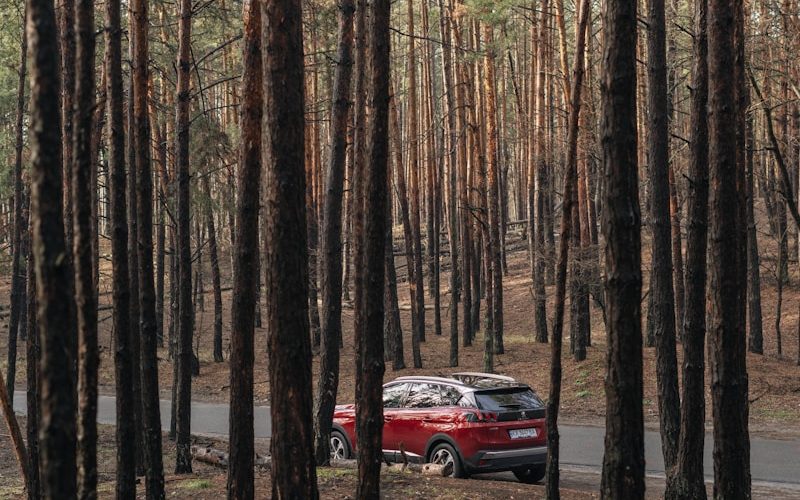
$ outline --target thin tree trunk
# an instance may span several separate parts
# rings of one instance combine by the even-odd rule
[[[417,92],[414,17],[413,0],[408,0],[408,30],[410,34],[408,54],[408,68],[407,83],[408,103],[407,107],[408,119],[407,146],[409,151],[408,160],[408,166],[410,181],[410,219],[414,260],[414,273],[409,272],[409,282],[413,287],[411,299],[415,306],[412,310],[412,325],[413,333],[420,343],[426,340],[425,306],[423,276],[420,210],[420,176],[418,118],[417,114],[418,108]]]
[[[40,423],[40,379],[39,375],[40,351],[40,342],[36,319],[36,290],[34,266],[34,258],[32,252],[28,252],[27,267],[27,280],[29,284],[26,295],[27,308],[30,312],[27,318],[26,366],[27,388],[26,400],[27,414],[26,426],[27,438],[28,466],[27,495],[28,500],[40,500],[42,493],[40,474],[39,435]],[[30,231],[26,243],[30,248]],[[132,475],[135,464],[132,459],[131,464]]]
[[[330,459],[330,433],[339,380],[339,350],[342,334],[342,210],[346,163],[347,131],[350,114],[351,85],[353,65],[354,23],[355,1],[345,0],[339,4],[338,62],[336,69],[331,116],[331,150],[326,174],[321,251],[322,257],[322,327],[320,372],[315,409],[315,456],[317,465],[326,465]]]
[[[134,134],[130,139],[134,147],[135,165],[131,165],[131,171],[136,170],[137,220],[136,252],[138,256],[138,283],[139,292],[140,378],[142,398],[142,420],[147,500],[156,500],[164,497],[164,485],[162,455],[158,371],[155,296],[153,269],[153,198],[149,107],[148,102],[149,64],[148,35],[148,0],[134,0],[131,6],[133,14],[132,43],[134,49],[132,61],[133,73],[133,110]]]
[[[208,200],[205,209],[205,220],[208,237],[209,257],[212,275],[212,284],[214,299],[214,318],[213,353],[215,362],[223,362],[222,335],[222,294],[220,273],[218,253],[216,231],[213,214],[211,206],[211,190],[208,175],[203,178],[204,189]]]
[[[761,296],[760,259],[758,248],[758,241],[754,211],[754,199],[755,191],[754,187],[753,156],[754,152],[753,121],[752,113],[747,118],[746,142],[747,194],[747,242],[748,264],[748,310],[749,332],[748,351],[758,354],[763,354],[763,330]]]
[[[451,47],[452,41],[450,26],[451,20],[451,12],[445,9],[444,0],[438,0],[440,27],[443,42],[442,63],[442,82],[445,94],[446,134],[445,146],[448,153],[446,157],[448,185],[448,218],[450,259],[451,263],[450,286],[451,301],[449,306],[450,310],[450,367],[457,367],[459,362],[458,315],[458,308],[461,292],[462,279],[459,267],[459,224],[457,155],[456,144],[458,140],[458,132],[456,128],[456,110],[455,88],[453,84],[453,65]]]
[[[549,7],[549,0],[543,0],[537,35],[535,102],[535,125],[534,144],[528,181],[529,191],[529,240],[534,300],[534,329],[536,341],[546,343],[548,339],[546,312],[545,279],[545,252],[544,221],[545,189],[544,182],[547,168],[545,156],[545,112],[546,106],[545,99],[546,43],[544,42],[546,35]]]
[[[74,156],[71,185],[72,190],[74,238],[73,247],[79,347],[78,360],[79,375],[78,380],[79,399],[78,418],[78,498],[91,499],[97,496],[97,394],[99,357],[98,346],[96,297],[92,246],[91,172],[93,168],[91,149],[92,143],[95,94],[94,70],[95,72],[94,5],[92,0],[78,0],[76,6],[77,53],[76,62],[76,100],[73,118],[74,124],[72,141]]]
[[[7,393],[13,396],[15,384],[16,368],[17,339],[21,321],[20,316],[20,311],[25,300],[23,269],[22,237],[23,227],[25,223],[22,212],[23,208],[22,156],[24,143],[23,138],[23,121],[25,109],[25,81],[27,74],[27,32],[23,25],[22,34],[21,55],[18,73],[17,102],[15,128],[15,156],[13,172],[14,194],[14,212],[12,242],[12,265],[11,276],[12,280],[11,289],[8,338],[8,359],[6,383]],[[27,14],[22,15],[24,24]]]
[[[178,46],[177,66],[178,72],[176,110],[176,152],[178,219],[177,237],[179,272],[178,292],[179,296],[178,305],[179,316],[178,329],[176,369],[176,400],[174,405],[176,416],[176,460],[175,473],[180,474],[191,473],[191,394],[193,318],[190,207],[189,125],[190,87],[190,51],[192,20],[192,0],[181,0],[179,7]]]
[[[130,285],[128,263],[128,220],[126,200],[125,145],[123,106],[123,89],[120,12],[121,0],[108,0],[105,5],[105,63],[107,75],[108,123],[108,153],[110,180],[109,193],[111,225],[113,304],[114,353],[116,392],[116,499],[134,500],[136,490],[136,422],[129,417],[134,413],[136,402],[131,381],[134,377],[131,338],[138,331],[131,328],[130,312]]]
[[[485,70],[484,83],[486,93],[487,173],[487,191],[490,252],[486,257],[491,272],[487,278],[492,280],[492,310],[486,314],[492,314],[493,336],[493,348],[495,354],[504,354],[503,335],[503,287],[501,231],[501,222],[499,190],[501,171],[499,160],[497,113],[497,94],[495,86],[495,63],[493,27],[489,24],[484,24],[484,38],[488,49],[484,59]]]
[[[704,372],[705,368],[706,300],[706,281],[708,213],[708,117],[706,112],[708,99],[707,33],[707,0],[696,0],[694,9],[695,21],[694,57],[690,124],[691,130],[691,155],[689,167],[689,198],[687,234],[686,303],[683,331],[683,381],[679,439],[675,471],[672,479],[667,486],[665,496],[668,500],[689,498],[704,500],[706,495],[703,465],[705,406]]]
[[[650,220],[653,237],[651,284],[651,310],[647,319],[652,322],[655,343],[656,367],[660,429],[665,470],[671,471],[675,463],[680,422],[675,331],[675,299],[674,295],[670,214],[669,151],[669,111],[667,80],[665,0],[648,0],[648,17],[649,29],[647,38],[648,68],[648,115],[647,119],[648,137],[648,168],[651,191],[650,200]],[[667,481],[671,481],[671,474],[667,473]]]
[[[305,206],[304,143],[304,112],[303,53],[301,4],[299,0],[275,0],[263,4],[264,26],[282,29],[266,29],[263,36],[264,72],[264,113],[266,124],[264,164],[267,173],[266,234],[267,315],[270,393],[273,436],[270,447],[273,459],[272,476],[272,498],[301,498],[312,500],[318,499],[313,440],[311,353],[308,308],[308,254]]]
[[[551,347],[550,387],[546,413],[547,429],[546,493],[548,499],[556,500],[560,499],[559,480],[559,446],[558,415],[560,407],[562,368],[562,342],[568,261],[570,240],[580,240],[580,235],[575,232],[573,237],[573,215],[577,202],[577,148],[583,83],[586,28],[590,14],[590,0],[582,0],[580,18],[576,41],[576,56],[574,63],[570,105],[568,124],[567,153],[564,175],[564,196],[562,211],[560,237],[556,270],[556,294]]]
[[[244,24],[242,98],[240,117],[242,134],[239,153],[240,165],[235,227],[239,234],[235,237],[233,281],[236,292],[233,296],[232,311],[230,366],[230,409],[229,428],[231,457],[227,482],[229,500],[252,500],[254,496],[254,434],[253,383],[255,310],[260,273],[259,258],[259,212],[262,172],[262,120],[263,110],[262,29],[261,4],[251,0],[244,3],[242,16]]]
[[[356,418],[356,432],[359,445],[357,449],[359,464],[356,497],[361,500],[380,498],[380,467],[382,455],[383,406],[383,333],[384,307],[383,303],[386,215],[388,195],[386,191],[389,154],[388,125],[389,121],[390,35],[390,0],[374,0],[370,5],[368,28],[368,65],[366,69],[369,92],[369,118],[366,137],[368,145],[367,163],[370,167],[367,174],[367,190],[365,200],[364,249],[363,300],[357,307],[363,307],[363,321],[360,325],[363,329],[360,336],[363,344],[361,364],[357,366],[356,383],[361,389]]]

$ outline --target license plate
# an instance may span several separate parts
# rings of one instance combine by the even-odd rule
[[[511,439],[516,439],[535,438],[537,435],[537,428],[525,428],[523,429],[517,429],[509,430],[509,435]]]

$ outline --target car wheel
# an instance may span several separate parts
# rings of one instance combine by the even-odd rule
[[[464,470],[463,465],[459,456],[455,449],[450,445],[446,443],[440,443],[431,451],[429,462],[434,464],[445,465],[452,463],[453,471],[449,477],[461,478],[465,478],[469,476]]]
[[[342,433],[338,431],[332,431],[330,439],[330,453],[331,459],[343,460],[350,458],[350,450],[346,439]]]
[[[528,484],[533,484],[539,482],[544,478],[546,470],[545,464],[537,464],[513,470],[513,473],[520,482]]]

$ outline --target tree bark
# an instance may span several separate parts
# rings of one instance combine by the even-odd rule
[[[749,438],[747,421],[748,411],[748,382],[746,369],[744,324],[740,322],[741,304],[739,298],[739,246],[743,244],[739,236],[740,225],[745,221],[739,219],[739,194],[737,190],[737,116],[738,112],[736,83],[730,72],[736,63],[735,36],[736,26],[736,2],[731,0],[710,0],[708,5],[709,137],[710,220],[709,271],[710,300],[708,306],[712,409],[714,424],[714,497],[730,499],[750,498]]]
[[[254,496],[254,472],[253,468],[254,442],[253,376],[255,311],[260,272],[259,259],[259,212],[262,172],[262,141],[263,85],[261,3],[250,0],[243,3],[244,36],[243,41],[243,69],[241,115],[240,120],[242,133],[239,153],[240,165],[235,227],[238,234],[234,239],[234,288],[238,293],[233,294],[230,363],[230,410],[229,427],[231,459],[227,481],[229,500],[252,500]]]
[[[214,299],[214,318],[213,353],[215,362],[223,362],[222,333],[223,328],[222,319],[222,294],[217,239],[212,208],[212,198],[210,184],[207,175],[203,179],[204,188],[208,202],[205,207],[205,222],[208,235],[209,258],[211,267],[212,277],[212,284]]]
[[[191,472],[190,434],[191,420],[191,392],[193,319],[190,208],[189,121],[190,91],[190,51],[192,19],[192,0],[181,0],[180,5],[178,35],[179,42],[177,61],[178,72],[176,110],[176,153],[178,217],[178,260],[179,264],[178,303],[179,317],[176,366],[177,384],[175,412],[176,416],[176,449],[177,453],[175,473],[182,474]]]
[[[330,434],[339,380],[339,347],[342,335],[342,207],[344,191],[344,178],[346,165],[347,131],[350,115],[351,86],[353,63],[354,23],[355,1],[345,0],[339,4],[339,20],[338,49],[331,117],[331,149],[326,174],[321,251],[323,258],[321,271],[322,295],[322,327],[320,371],[315,410],[315,456],[317,465],[327,465],[330,459]]]
[[[110,178],[109,194],[111,225],[113,303],[114,350],[116,393],[116,499],[134,500],[136,488],[136,423],[130,417],[134,412],[135,401],[133,387],[130,382],[134,378],[131,339],[137,330],[131,330],[130,311],[130,287],[128,263],[128,219],[126,202],[125,143],[123,108],[123,89],[120,12],[121,0],[110,0],[105,3],[105,58],[108,107],[108,155]]]
[[[603,27],[605,38],[601,84],[602,117],[600,122],[602,153],[605,176],[603,195],[602,226],[606,242],[605,253],[608,351],[606,382],[606,406],[616,410],[606,413],[605,449],[601,485],[601,498],[614,499],[618,498],[639,499],[644,497],[644,451],[641,312],[641,248],[637,161],[636,94],[636,42],[637,4],[631,0],[609,0],[604,4]]]
[[[407,0],[408,30],[410,34],[408,54],[408,62],[407,85],[408,101],[407,108],[408,116],[407,147],[409,152],[408,157],[410,212],[410,219],[413,253],[413,275],[409,267],[409,284],[413,286],[411,296],[412,306],[412,335],[416,336],[419,342],[424,342],[426,337],[425,308],[422,255],[419,180],[420,174],[419,149],[417,83],[416,74],[416,60],[413,0]]]
[[[485,68],[484,83],[486,93],[487,177],[487,187],[490,252],[486,257],[491,271],[487,279],[492,279],[492,303],[493,347],[495,354],[504,354],[503,337],[503,285],[501,231],[501,222],[499,190],[501,171],[499,160],[497,113],[497,94],[495,84],[495,63],[493,27],[489,24],[484,22],[484,36],[486,40],[487,49],[484,61]]]
[[[648,5],[648,25],[647,45],[648,61],[648,124],[648,169],[650,180],[650,217],[653,239],[651,282],[651,306],[653,310],[648,313],[648,320],[652,322],[655,344],[660,429],[665,470],[670,471],[675,463],[680,422],[675,331],[675,298],[674,293],[670,210],[669,155],[669,108],[667,81],[665,0],[649,0]]]
[[[271,452],[276,466],[272,468],[272,498],[302,498],[313,500],[318,499],[313,440],[311,350],[309,331],[308,300],[308,256],[305,206],[303,50],[301,4],[299,0],[269,0],[263,4],[264,33],[263,37],[264,95],[266,124],[264,163],[267,174],[266,257],[267,320],[272,429]]]
[[[26,400],[27,414],[26,426],[28,459],[27,500],[37,500],[41,498],[42,492],[40,474],[39,433],[40,423],[40,379],[39,374],[40,352],[39,333],[36,320],[36,298],[34,263],[32,252],[28,252],[27,273],[27,280],[29,284],[26,295],[27,308],[29,312],[27,319],[26,366],[27,388]],[[30,247],[30,230],[26,242]]]
[[[65,324],[70,332],[72,298],[69,293],[70,272],[67,260],[64,227],[62,181],[62,137],[60,105],[59,52],[55,14],[52,0],[31,0],[28,4],[27,26],[31,59],[30,77],[31,97],[30,105],[31,183],[32,246],[37,285],[37,318],[40,331],[41,353],[41,423],[40,436],[43,496],[47,499],[74,498],[77,492],[75,401],[72,360],[65,352],[69,352],[70,340],[64,333]]]
[[[367,190],[365,200],[364,248],[363,303],[356,305],[364,308],[361,337],[363,347],[361,363],[356,372],[357,384],[361,388],[356,420],[359,465],[356,498],[365,500],[380,497],[380,467],[382,455],[383,406],[383,376],[384,372],[383,345],[383,331],[384,309],[383,298],[387,194],[386,190],[389,155],[388,126],[389,122],[390,34],[390,13],[391,5],[389,0],[375,0],[370,4],[368,28],[368,63],[367,69],[369,117],[366,137],[368,145],[367,160],[370,167],[367,174]]]
[[[13,171],[14,197],[14,215],[12,232],[12,265],[11,276],[12,280],[11,289],[8,338],[8,359],[6,383],[7,393],[13,396],[16,376],[17,340],[21,322],[20,311],[26,298],[24,291],[25,286],[23,260],[25,256],[22,252],[22,237],[25,221],[23,217],[24,194],[22,177],[23,131],[23,122],[25,110],[25,81],[27,73],[27,32],[23,24],[22,34],[21,55],[18,73],[17,101],[15,125],[15,155]],[[23,14],[24,24],[27,14]]]
[[[534,95],[535,123],[534,144],[528,179],[529,197],[529,242],[534,299],[534,328],[536,341],[546,343],[548,339],[546,312],[545,279],[545,262],[544,209],[546,193],[544,184],[547,166],[545,156],[546,124],[545,81],[546,63],[545,59],[546,49],[545,41],[549,8],[549,0],[543,0],[537,33],[536,78]]]
[[[562,368],[562,342],[568,261],[570,240],[580,240],[580,234],[573,234],[573,215],[577,201],[577,147],[583,83],[586,28],[590,14],[590,0],[582,0],[581,5],[580,19],[577,33],[572,84],[568,123],[567,154],[564,173],[564,184],[565,193],[562,208],[561,228],[556,271],[556,294],[551,346],[550,385],[546,416],[547,428],[546,493],[548,499],[556,500],[560,499],[559,480],[559,446],[558,415],[560,407]]]
[[[92,145],[95,92],[95,72],[94,5],[92,0],[78,0],[76,4],[77,55],[76,60],[76,97],[73,117],[74,123],[72,142],[74,155],[71,185],[72,190],[74,239],[73,246],[79,348],[78,359],[79,376],[78,381],[79,400],[78,417],[78,497],[82,499],[96,498],[97,480],[97,396],[99,353],[98,348],[96,295],[93,273],[94,269],[92,247],[91,172],[93,168],[91,149]]]
[[[689,198],[687,234],[686,305],[683,333],[683,382],[679,440],[675,472],[665,494],[666,499],[694,498],[702,500],[706,498],[703,467],[703,458],[705,407],[704,371],[705,367],[706,289],[706,275],[708,216],[708,119],[706,112],[708,99],[707,30],[707,0],[698,0],[695,4],[695,26],[693,80],[690,123],[691,131],[691,155],[689,167]]]

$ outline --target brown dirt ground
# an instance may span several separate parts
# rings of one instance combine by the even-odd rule
[[[776,244],[767,236],[761,234],[762,274],[762,294],[765,356],[747,354],[750,385],[750,434],[789,438],[800,438],[800,369],[797,365],[800,293],[800,274],[796,263],[790,263],[791,284],[785,288],[781,318],[783,334],[783,357],[777,357],[775,326],[777,295],[774,276]],[[531,292],[526,251],[518,233],[508,235],[509,274],[504,281],[506,354],[495,357],[496,371],[529,383],[540,395],[547,396],[550,346],[534,342]],[[605,367],[605,337],[600,310],[592,304],[592,343],[585,361],[578,363],[565,353],[563,371],[561,422],[602,425],[605,413],[604,381]],[[438,498],[537,498],[542,489],[511,483],[493,483],[446,480],[410,480],[403,477],[386,477],[387,497]],[[193,380],[193,398],[204,401],[227,402],[229,395],[229,372],[227,362],[214,364],[212,354],[213,307],[210,294],[205,294],[205,310],[198,310],[196,335],[202,374]],[[386,380],[402,375],[451,373],[449,358],[448,266],[444,257],[442,276],[443,337],[433,335],[433,310],[426,312],[427,341],[422,346],[423,369],[409,368],[395,373],[387,365]],[[190,479],[169,478],[168,487],[176,497],[217,498],[224,487],[224,474],[200,467],[197,476]],[[343,322],[345,341],[341,361],[340,402],[352,401],[354,390],[354,355],[352,347],[352,310],[345,308]],[[101,392],[112,393],[114,389],[112,339],[110,309],[100,312],[101,368],[100,373]],[[654,350],[645,348],[644,353],[644,401],[646,426],[657,429],[658,421]],[[256,329],[256,399],[264,404],[269,401],[267,371],[266,329]],[[345,498],[354,491],[355,479],[347,473],[320,474],[323,498]],[[403,258],[397,257],[400,291],[406,362],[411,364],[411,350],[409,334],[408,287],[404,280]],[[13,458],[5,445],[8,436],[0,432],[0,484],[12,487],[19,478]],[[101,437],[105,444],[101,452],[103,491],[109,492],[113,463],[113,434],[105,428]],[[482,336],[480,332],[474,346],[460,349],[459,370],[482,370]],[[166,348],[159,351],[159,375],[162,397],[169,398],[172,380],[172,364]],[[104,252],[101,264],[101,307],[110,301],[110,257]],[[5,372],[7,345],[7,319],[0,310],[0,368]],[[597,491],[599,478],[567,472],[578,489]],[[231,291],[223,293],[224,346],[228,345]],[[0,304],[7,304],[10,280],[8,271],[0,268]],[[20,345],[17,373],[17,388],[25,388],[25,349]],[[222,256],[223,283],[230,282],[229,258]],[[260,474],[259,491],[268,494],[268,475]],[[548,286],[548,313],[552,315],[554,287]],[[169,441],[165,440],[165,456],[172,457]],[[577,493],[567,498],[592,498],[587,494]],[[313,371],[317,374],[319,358],[315,355]],[[711,403],[706,405],[709,427]],[[208,284],[210,273],[206,268],[205,279]],[[564,341],[568,348],[569,339],[567,330]],[[658,491],[658,479],[652,491]],[[433,302],[426,296],[426,305]]]
[[[384,473],[382,477],[382,497],[388,499],[453,500],[486,500],[502,498],[524,500],[545,498],[543,485],[527,485],[514,482],[509,475],[483,475],[471,480],[425,477],[413,474]],[[195,461],[192,474],[179,476],[168,473],[174,469],[175,445],[164,435],[164,449],[165,483],[167,498],[202,500],[216,500],[225,496],[226,480],[225,471]],[[318,468],[317,472],[320,495],[323,500],[355,499],[356,471],[343,469]],[[561,472],[561,496],[566,500],[585,500],[599,498],[600,475],[595,471],[567,469]],[[99,481],[98,494],[99,499],[111,499],[114,495],[114,432],[111,426],[100,426],[98,444]],[[0,449],[0,500],[24,499],[23,482],[10,447],[3,445]],[[753,486],[753,498],[771,498],[775,500],[788,500],[796,498],[796,491],[758,485]],[[256,470],[256,499],[269,498],[271,489],[269,471]],[[647,476],[646,499],[663,499],[664,478]],[[227,443],[198,437],[196,443],[226,450]],[[144,483],[142,479],[137,486],[137,498],[144,498]],[[21,417],[20,422],[24,431],[25,419]],[[709,482],[707,486],[710,496],[712,487]]]
[[[750,379],[751,429],[754,433],[800,436],[800,369],[797,365],[798,347],[798,306],[800,302],[800,275],[795,264],[790,265],[792,282],[784,293],[782,320],[783,330],[783,358],[777,358],[774,329],[776,294],[775,280],[769,272],[775,263],[762,256],[762,297],[764,316],[765,356],[748,354],[748,370]],[[548,393],[550,345],[534,342],[531,292],[526,252],[518,234],[508,235],[509,274],[504,280],[506,354],[495,356],[496,371],[529,383],[542,397]],[[561,417],[563,421],[601,424],[605,414],[604,380],[605,368],[605,334],[600,310],[592,304],[592,346],[585,361],[577,363],[565,352],[563,372]],[[229,368],[227,362],[214,363],[212,353],[213,307],[210,294],[205,294],[205,310],[198,310],[196,343],[201,363],[200,376],[193,380],[193,396],[195,400],[227,402],[229,396]],[[385,376],[386,381],[401,375],[428,374],[448,374],[454,371],[449,365],[449,322],[446,259],[443,259],[442,288],[443,336],[433,334],[433,310],[426,311],[427,342],[422,344],[423,368],[393,372],[389,362]],[[352,402],[354,391],[354,354],[352,346],[352,310],[345,307],[343,318],[345,346],[342,350],[339,402]],[[114,377],[110,309],[100,312],[100,338],[101,354],[100,383],[102,393],[113,393]],[[654,349],[644,348],[644,391],[645,418],[648,425],[657,425],[658,417]],[[264,403],[270,401],[267,374],[266,329],[256,329],[255,391],[257,400]],[[403,258],[398,258],[399,284],[403,326],[406,363],[411,366],[410,315],[408,308],[408,287],[404,280]],[[459,370],[482,370],[483,335],[479,332],[473,347],[460,347]],[[172,363],[165,347],[159,351],[159,375],[162,397],[169,397],[172,383]],[[101,270],[101,306],[110,302],[110,259],[103,258]],[[231,290],[223,293],[224,346],[228,346]],[[5,371],[7,344],[7,317],[0,326],[0,366]],[[17,388],[24,388],[25,372],[25,348],[20,346],[17,373]],[[7,303],[9,279],[6,273],[0,280],[0,304]],[[229,279],[229,259],[222,257],[223,283]],[[548,314],[552,314],[554,287],[548,286]],[[766,241],[761,255],[772,255],[773,243]],[[313,371],[317,374],[319,357],[315,355]],[[564,341],[568,349],[568,321]],[[426,306],[433,302],[426,296]],[[706,404],[710,419],[710,404]]]

